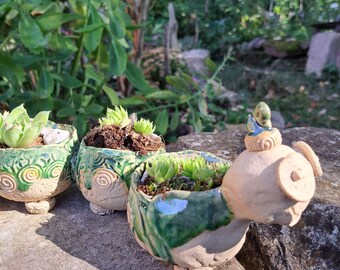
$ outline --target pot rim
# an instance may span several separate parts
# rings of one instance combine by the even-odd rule
[[[175,193],[184,194],[199,194],[211,192],[216,192],[220,193],[219,186],[208,190],[200,191],[176,190],[165,191],[165,192],[161,194],[157,194],[153,196],[148,195],[138,188],[140,181],[147,173],[143,167],[150,159],[165,156],[175,156],[179,155],[184,156],[193,156],[193,157],[198,155],[203,156],[206,160],[209,158],[213,158],[212,162],[216,163],[221,162],[232,164],[232,161],[226,160],[208,152],[203,151],[191,150],[182,150],[184,151],[164,153],[151,157],[141,164],[140,165],[131,176],[131,187],[129,188],[134,188],[134,191],[139,193],[149,202],[156,200],[160,197],[164,196],[164,194],[168,195],[177,194]],[[141,175],[140,171],[142,170],[145,172]]]
[[[6,148],[0,148],[0,152],[18,151],[19,150],[24,151],[22,150],[29,151],[44,149],[49,148],[54,148],[58,147],[59,148],[63,148],[67,145],[72,141],[76,142],[78,139],[77,135],[77,131],[75,127],[71,125],[59,123],[55,123],[49,120],[46,126],[54,129],[56,128],[69,131],[70,132],[70,136],[68,138],[61,142],[56,144],[40,145],[24,148],[12,148],[14,147]]]

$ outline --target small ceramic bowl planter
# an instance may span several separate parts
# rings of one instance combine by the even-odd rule
[[[25,146],[23,140],[30,141],[30,130],[26,133],[26,129],[31,125],[30,118],[26,119],[25,128],[19,128],[17,122],[14,127],[9,124],[8,120],[19,111],[27,115],[26,110],[21,106],[12,111],[6,118],[6,114],[1,115],[2,119],[1,142],[4,147],[6,142],[6,148],[0,148],[0,196],[10,200],[21,202],[25,202],[25,207],[29,213],[45,213],[52,209],[55,204],[55,196],[70,187],[71,183],[71,174],[70,161],[73,147],[77,140],[76,128],[68,125],[56,124],[52,122],[47,122],[48,112],[44,116],[44,121],[39,122],[39,113],[32,121],[32,128],[41,127],[35,130],[43,141],[34,146]],[[20,135],[16,136],[15,132],[20,132]],[[17,142],[12,139],[21,138]],[[16,142],[20,145],[15,145]]]
[[[136,121],[129,119],[127,112],[122,108],[115,107],[115,110],[108,109],[107,116],[99,121],[101,126],[90,131],[85,138],[81,142],[77,158],[75,170],[75,177],[77,184],[83,195],[90,203],[90,208],[93,213],[101,215],[110,214],[117,210],[126,210],[127,203],[128,191],[130,184],[130,176],[136,167],[151,156],[165,152],[165,146],[160,137],[152,133],[154,129],[151,122],[143,119]],[[140,142],[140,139],[145,140]]]
[[[204,191],[190,191],[174,190],[161,184],[154,185],[152,179],[154,175],[158,178],[173,177],[173,172],[165,166],[159,166],[152,160],[159,157],[153,157],[139,167],[132,176],[131,186],[128,201],[128,220],[132,231],[138,243],[155,257],[173,264],[178,269],[210,269],[214,266],[224,261],[232,259],[242,247],[251,219],[260,222],[293,226],[297,223],[313,195],[315,188],[315,176],[320,176],[322,172],[318,159],[311,148],[304,142],[296,142],[292,148],[281,144],[281,136],[278,130],[271,127],[270,118],[270,108],[264,103],[260,103],[256,107],[252,115],[249,115],[247,126],[249,132],[245,139],[246,150],[240,154],[227,171],[220,186]],[[206,161],[221,162],[218,158],[205,153],[199,153]],[[179,177],[175,177],[171,182],[175,181],[179,187],[188,183],[187,177],[181,182]],[[195,175],[209,176],[204,169],[199,169]],[[178,172],[188,171],[181,164]],[[160,191],[159,195],[151,192],[155,190]]]

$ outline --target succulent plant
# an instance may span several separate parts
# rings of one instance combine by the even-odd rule
[[[114,109],[107,108],[107,110],[106,117],[99,119],[99,122],[100,126],[109,125],[116,125],[122,128],[123,128],[130,124],[131,120],[129,119],[127,110],[126,110],[121,106],[115,106]]]
[[[198,171],[203,168],[206,167],[206,163],[204,158],[200,156],[199,157],[191,158],[185,158],[181,159],[181,165],[182,169],[181,173],[182,175],[192,179],[195,180]]]
[[[151,161],[147,164],[146,171],[147,171],[151,181],[148,182],[146,189],[152,193],[158,190],[162,190],[158,185],[168,180],[167,186],[171,189],[176,189],[181,190],[183,186],[185,190],[191,190],[200,191],[209,189],[220,184],[225,174],[230,167],[230,163],[209,163],[202,156],[190,157],[182,157],[178,158],[170,156],[166,157],[160,157]]]
[[[158,158],[147,164],[146,170],[150,177],[154,179],[156,182],[161,183],[171,179],[178,175],[179,168],[179,163],[175,159],[171,157],[166,157],[168,158]]]
[[[210,165],[215,173],[215,178],[223,178],[226,173],[230,167],[230,163],[214,163],[210,164]]]
[[[34,142],[39,135],[43,127],[45,127],[48,121],[49,111],[42,111],[37,114],[33,119],[30,118],[23,104],[14,109],[10,112],[5,112],[4,114],[0,114],[0,143],[15,148],[24,148],[28,146]]]
[[[148,121],[150,120],[146,120],[142,118],[141,119],[135,122],[134,123],[134,130],[138,133],[145,135],[149,135],[153,133],[155,129],[154,125],[153,127],[153,122]]]

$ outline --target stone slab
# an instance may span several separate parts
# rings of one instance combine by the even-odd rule
[[[96,215],[90,211],[89,204],[74,184],[70,189],[57,196],[56,206],[49,213],[37,215],[28,214],[23,203],[10,201],[0,197],[0,270],[24,270],[28,269],[43,270],[97,270],[126,270],[130,269],[137,270],[163,270],[174,269],[171,265],[155,259],[139,246],[135,240],[129,228],[125,211],[119,211],[110,215],[102,216]],[[236,260],[226,263],[214,268],[218,270],[245,270]]]

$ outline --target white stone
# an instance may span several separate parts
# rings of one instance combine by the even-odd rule
[[[340,71],[340,33],[332,32],[321,32],[313,36],[308,53],[308,58],[305,70],[306,74],[310,74],[314,73],[318,76],[321,76],[324,67],[329,64],[333,64],[337,66]]]
[[[41,133],[43,136],[43,140],[45,145],[56,144],[60,143],[70,137],[70,132],[66,130],[59,129],[47,128],[46,127],[42,129]]]

